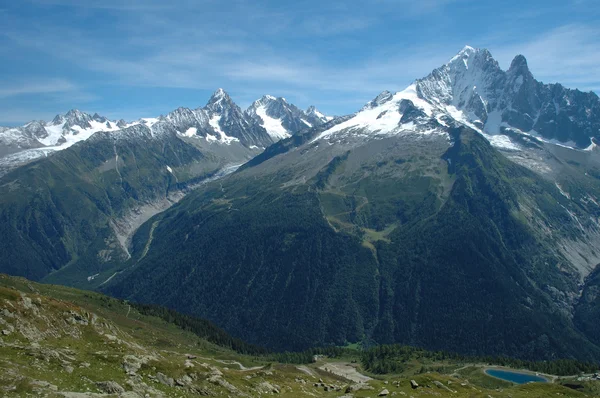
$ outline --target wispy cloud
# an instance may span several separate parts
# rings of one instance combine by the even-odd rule
[[[23,95],[38,94],[63,93],[77,91],[78,87],[69,81],[61,79],[51,79],[47,80],[29,81],[18,84],[0,83],[0,98],[5,98]]]
[[[6,109],[12,99],[43,93],[47,96],[65,94],[71,104],[93,99],[86,91],[99,96],[98,109],[118,109],[129,101],[117,93],[136,96],[136,92],[155,89],[165,93],[180,93],[184,90],[212,90],[220,86],[232,91],[244,104],[265,93],[285,96],[305,104],[325,105],[350,112],[383,90],[399,90],[444,63],[465,44],[488,47],[506,68],[516,53],[526,54],[535,77],[550,82],[558,81],[582,89],[600,90],[600,29],[590,23],[578,22],[547,30],[535,27],[524,32],[544,4],[540,1],[536,7],[518,7],[518,14],[508,7],[498,24],[506,22],[493,38],[471,14],[489,12],[489,4],[472,0],[373,0],[366,4],[343,0],[288,2],[258,2],[247,0],[102,0],[25,0],[35,12],[22,12],[23,7],[7,4],[7,12],[0,13],[0,50],[7,66],[15,65],[15,75],[19,76],[18,63],[28,65],[40,58],[50,61],[49,75],[56,76],[57,69],[75,73],[67,79],[31,80],[25,71],[20,78],[23,83],[0,84],[0,105]],[[124,105],[128,109],[151,109],[144,103]],[[157,97],[157,109],[166,102]],[[40,106],[32,100],[31,107]]]

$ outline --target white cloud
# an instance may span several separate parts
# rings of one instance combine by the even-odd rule
[[[78,90],[78,87],[69,81],[61,79],[51,79],[49,80],[43,80],[22,82],[21,84],[0,83],[0,98],[5,98],[23,95],[38,94],[61,93],[70,92]]]
[[[150,87],[213,90],[220,85],[240,94],[247,102],[268,92],[294,98],[307,104],[336,104],[347,109],[355,108],[345,104],[363,104],[384,90],[401,90],[413,80],[422,77],[451,58],[466,43],[451,35],[430,40],[408,34],[398,37],[386,36],[378,24],[429,21],[428,14],[439,14],[450,6],[460,6],[472,0],[375,0],[364,10],[344,1],[323,2],[318,11],[298,4],[292,12],[287,5],[271,7],[244,0],[233,0],[227,4],[214,0],[200,3],[190,0],[157,1],[128,0],[124,1],[28,0],[36,4],[71,6],[87,16],[108,12],[112,33],[105,36],[80,24],[58,24],[51,20],[36,20],[34,24],[15,15],[0,21],[5,22],[0,37],[30,55],[43,54],[89,75],[92,82],[85,81],[86,86]],[[549,82],[559,81],[570,87],[597,89],[600,85],[599,29],[580,25],[565,25],[524,41],[519,29],[514,27],[487,41],[474,33],[474,44],[483,43],[506,68],[517,52],[525,55],[536,78]],[[22,93],[60,88],[60,80],[46,84],[40,82],[24,85],[4,86],[0,90],[0,98]],[[368,43],[369,28],[380,32],[376,43]],[[85,94],[72,87],[71,93]]]

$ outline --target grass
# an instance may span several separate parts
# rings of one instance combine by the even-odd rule
[[[195,374],[194,387],[217,396],[235,395],[230,386],[251,396],[258,396],[261,383],[267,382],[278,387],[282,396],[290,397],[325,396],[341,396],[350,382],[344,378],[317,368],[332,362],[351,363],[358,359],[361,345],[357,343],[347,344],[345,357],[336,359],[323,358],[319,363],[305,365],[315,376],[309,376],[294,365],[267,361],[263,358],[242,355],[207,342],[161,319],[140,314],[124,302],[95,293],[59,286],[35,284],[23,279],[0,275],[0,307],[9,308],[18,318],[2,318],[18,330],[3,337],[0,344],[0,395],[11,397],[36,395],[40,392],[55,394],[48,386],[43,387],[40,380],[55,385],[58,391],[99,392],[96,382],[113,380],[128,390],[132,389],[132,379],[124,371],[122,366],[124,355],[152,356],[137,373],[144,386],[143,390],[153,395],[191,397],[197,394],[188,388],[170,387],[152,380],[158,372],[175,379],[187,374]],[[445,361],[437,362],[411,359],[401,374],[375,375],[369,383],[373,389],[355,392],[353,397],[372,397],[385,388],[392,393],[417,396],[425,394],[445,397],[544,397],[551,396],[582,397],[584,393],[578,392],[557,384],[516,386],[485,375],[481,366],[467,366],[455,373],[462,364]],[[31,328],[42,332],[35,345],[19,331],[19,325],[29,324]],[[325,392],[323,388],[314,386],[320,377],[325,383],[341,386],[340,392]],[[209,381],[209,374],[218,368],[227,384],[219,385]],[[72,311],[89,320],[87,325],[66,322]],[[585,394],[597,392],[597,383],[582,383]],[[24,309],[21,294],[31,298],[35,309]],[[196,357],[191,360],[195,368],[186,368],[185,363],[188,353]],[[423,387],[415,392],[409,385],[412,378]],[[253,369],[243,371],[237,363]],[[425,368],[436,372],[419,373]],[[450,392],[440,384],[456,392]]]

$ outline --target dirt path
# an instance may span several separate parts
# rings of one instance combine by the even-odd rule
[[[116,272],[114,273],[107,279],[102,283],[98,286],[101,286],[107,283],[115,277],[119,272]]]
[[[216,362],[227,365],[235,365],[239,366],[240,370],[244,371],[248,371],[257,370],[263,368],[263,366],[247,367],[244,366],[244,365],[237,361],[231,360],[219,360],[215,359]]]
[[[330,362],[332,363],[327,363],[319,367],[319,369],[324,370],[352,381],[358,383],[365,383],[373,379],[358,372],[356,368],[349,363],[335,362]]]

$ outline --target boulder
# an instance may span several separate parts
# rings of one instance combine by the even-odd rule
[[[186,386],[192,383],[193,382],[192,378],[186,375],[183,376],[175,381],[177,385],[182,386]]]
[[[117,383],[113,381],[104,381],[102,382],[97,382],[96,385],[99,389],[105,393],[110,394],[121,394],[125,392],[125,389]]]
[[[361,383],[356,383],[358,384],[353,384],[348,386],[345,390],[345,394],[356,392],[362,390],[374,390],[374,387],[371,386],[367,384]]]
[[[175,382],[173,378],[171,378],[160,372],[159,371],[156,375],[156,379],[162,384],[172,387],[175,385]]]
[[[386,389],[384,389],[377,395],[381,397],[382,396],[387,396],[389,395],[389,391]]]

